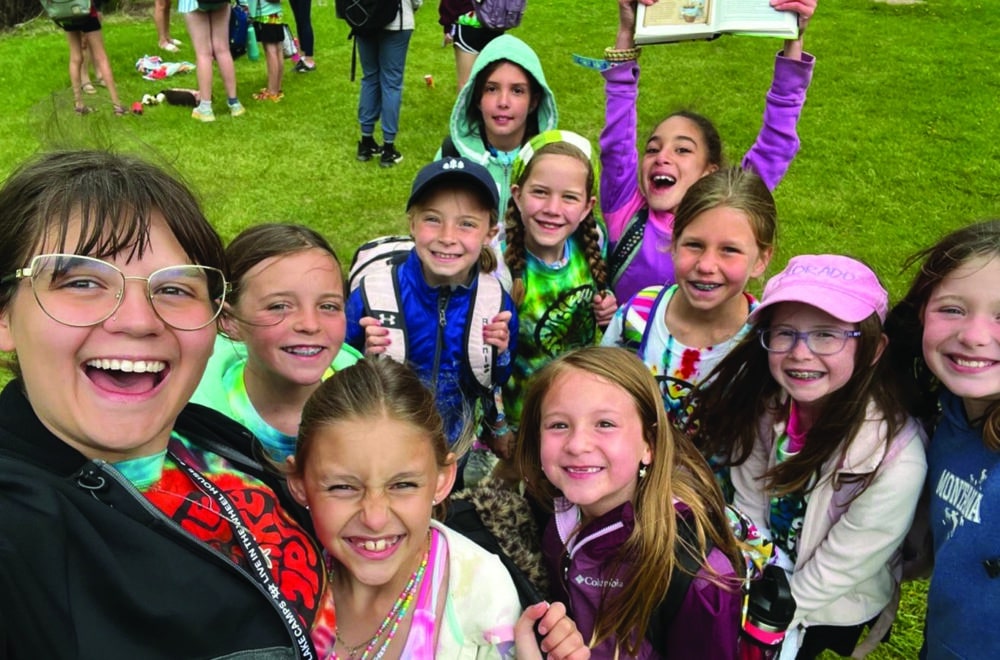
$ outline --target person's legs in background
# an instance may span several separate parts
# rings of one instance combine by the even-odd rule
[[[380,41],[392,33],[384,30],[375,35],[366,37],[356,36],[357,50],[363,73],[359,98],[358,113],[361,135],[357,150],[357,161],[367,161],[382,153],[382,149],[374,139],[375,124],[382,112],[382,93],[380,89],[381,74],[380,69]]]
[[[198,84],[199,98],[199,105],[192,110],[192,117],[204,122],[209,122],[215,119],[212,106],[213,50],[211,34],[211,21],[209,13],[197,10],[183,14],[190,39],[195,52],[196,62],[196,76]]]
[[[232,116],[236,117],[245,113],[245,109],[239,101],[237,94],[237,84],[234,65],[229,45],[229,27],[231,6],[226,5],[209,13],[210,42],[215,62],[217,64],[227,97],[227,102]]]
[[[409,42],[412,35],[412,30],[403,30],[395,31],[383,30],[378,54],[379,58],[381,105],[381,124],[384,141],[380,161],[381,167],[390,167],[401,161],[403,157],[395,147],[394,143],[398,130],[402,96],[403,78]]]
[[[154,0],[153,17],[155,26],[157,31],[159,48],[169,52],[178,52],[181,42],[171,37],[170,32],[170,18],[171,0]]]
[[[312,0],[288,0],[294,17],[300,52],[296,57],[295,72],[306,73],[315,70],[314,51],[314,33],[311,21],[311,8]]]

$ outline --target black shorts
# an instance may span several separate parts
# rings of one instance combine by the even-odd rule
[[[285,37],[284,24],[270,23],[263,23],[255,21],[254,25],[256,40],[260,43],[279,43],[283,42]]]
[[[66,32],[80,32],[87,33],[101,31],[101,24],[99,19],[93,15],[82,16],[69,19],[56,20],[55,23]]]
[[[489,29],[484,27],[473,27],[468,25],[456,24],[455,26],[454,43],[456,47],[468,53],[477,54],[490,42],[497,37],[503,34],[503,32]]]

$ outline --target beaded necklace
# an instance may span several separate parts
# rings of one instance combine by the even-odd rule
[[[341,638],[339,627],[335,629],[336,639],[342,642],[346,648],[348,660],[369,660],[381,660],[384,656],[394,637],[401,622],[406,616],[413,601],[418,587],[422,581],[428,562],[430,547],[430,542],[423,556],[420,564],[410,577],[407,583],[393,605],[372,637],[356,646],[349,645]],[[331,649],[330,660],[338,660],[335,649]],[[384,641],[376,653],[374,648],[385,634]],[[363,651],[359,658],[358,653],[364,647]]]

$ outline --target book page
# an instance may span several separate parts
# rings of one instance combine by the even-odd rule
[[[768,0],[727,0],[720,6],[718,19],[719,27],[723,29],[745,29],[749,27],[774,26],[779,29],[787,27],[791,29],[797,25],[797,18],[793,12],[780,12],[772,8]]]
[[[649,6],[645,6],[643,27],[669,26],[707,25],[714,0],[660,0],[660,2]]]

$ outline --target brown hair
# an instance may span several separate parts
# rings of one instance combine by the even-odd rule
[[[434,397],[411,368],[388,358],[368,358],[336,372],[319,386],[304,406],[296,444],[293,476],[302,477],[318,432],[326,426],[350,419],[388,417],[411,425],[425,432],[439,468],[449,464],[449,452],[442,419],[438,411]]]
[[[771,192],[759,175],[750,170],[745,170],[739,167],[729,167],[718,170],[699,179],[686,192],[675,213],[671,242],[676,245],[684,231],[698,216],[710,210],[721,207],[729,208],[742,212],[747,218],[759,249],[762,253],[773,248],[776,240],[777,226],[777,209]]]
[[[232,290],[228,298],[233,305],[237,304],[242,293],[243,277],[256,265],[270,258],[299,252],[311,249],[320,249],[330,254],[343,281],[342,267],[334,250],[323,236],[311,228],[302,225],[278,223],[263,223],[246,229],[230,242],[225,251],[232,281]]]
[[[124,253],[127,259],[142,258],[149,247],[153,212],[157,211],[192,263],[221,269],[228,276],[221,239],[208,221],[191,191],[178,176],[139,158],[98,150],[68,150],[45,153],[31,158],[15,168],[0,189],[0,276],[5,276],[24,266],[41,247],[54,252],[65,252],[101,258]],[[0,286],[0,312],[9,306],[17,281]],[[68,243],[70,227],[79,224],[79,234],[74,246]],[[18,371],[16,364],[9,364],[14,372]]]
[[[886,330],[895,349],[893,356],[893,370],[903,378],[903,396],[909,410],[930,428],[936,421],[941,384],[930,370],[923,356],[922,345],[923,326],[922,313],[935,288],[956,269],[978,258],[1000,258],[1000,220],[992,219],[973,224],[949,233],[933,245],[909,257],[904,264],[904,271],[920,261],[920,267],[907,293],[891,310],[886,321]],[[989,406],[982,421],[984,445],[992,451],[1000,451],[1000,401]]]

